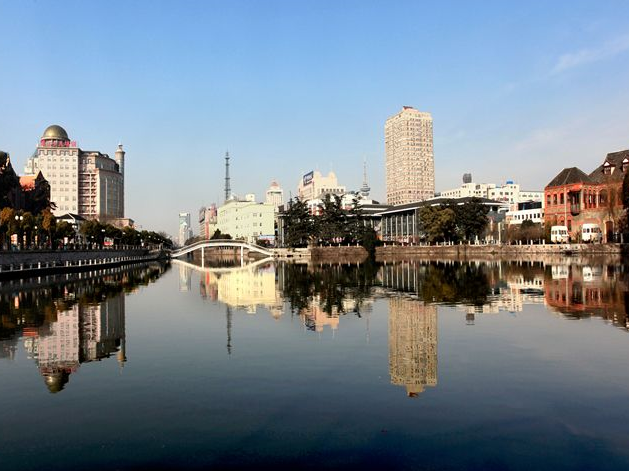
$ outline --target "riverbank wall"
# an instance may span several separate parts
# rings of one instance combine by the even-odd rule
[[[165,257],[163,252],[157,250],[153,251],[146,249],[134,249],[132,250],[106,250],[32,251],[0,252],[0,279],[28,277],[49,274],[90,270],[102,268],[157,260]]]
[[[318,263],[335,263],[339,261],[349,263],[363,263],[368,257],[368,252],[361,246],[334,246],[330,247],[313,247],[310,249],[312,261]]]
[[[622,257],[629,249],[628,244],[561,244],[557,245],[549,244],[525,245],[462,245],[450,245],[384,246],[376,248],[376,260],[380,262],[391,262],[421,259],[448,259],[465,261],[472,260],[488,260],[511,259],[534,261],[545,261],[570,259],[576,261],[580,259],[588,260],[592,259],[605,260],[611,263],[620,263]]]

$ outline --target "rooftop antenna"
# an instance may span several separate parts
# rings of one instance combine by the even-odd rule
[[[230,199],[231,193],[230,183],[229,168],[229,159],[230,159],[228,150],[227,152],[226,150],[225,157],[225,202],[226,202]]]

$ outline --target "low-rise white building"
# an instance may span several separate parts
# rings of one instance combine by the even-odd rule
[[[265,240],[273,243],[275,239],[275,234],[274,217],[275,213],[273,204],[263,203],[256,203],[254,194],[248,194],[244,200],[232,199],[228,201],[222,206],[218,208],[217,226],[221,233],[230,235],[235,239],[241,239],[252,244],[259,240]]]
[[[518,203],[529,201],[542,201],[544,193],[543,191],[526,191],[520,189],[520,185],[512,181],[508,181],[504,184],[498,185],[491,183],[464,183],[461,187],[440,192],[440,198],[450,198],[455,199],[467,197],[472,197],[485,198],[510,204],[512,209],[515,210]]]
[[[506,212],[505,219],[507,225],[519,225],[526,220],[531,220],[533,223],[544,224],[544,205],[543,201],[530,201],[528,202],[524,202],[517,204],[516,209]]]

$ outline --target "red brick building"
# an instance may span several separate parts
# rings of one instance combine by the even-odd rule
[[[559,225],[567,226],[573,241],[580,240],[581,228],[583,224],[588,223],[598,224],[603,232],[603,242],[610,242],[615,240],[620,216],[622,215],[622,185],[624,177],[629,168],[629,150],[608,154],[601,165],[588,175],[576,167],[563,169],[545,188],[545,202],[544,219],[546,226]]]

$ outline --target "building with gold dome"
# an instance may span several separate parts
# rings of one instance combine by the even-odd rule
[[[125,152],[119,143],[114,159],[98,151],[87,151],[80,149],[75,141],[71,141],[65,129],[57,125],[51,125],[45,130],[33,155],[27,161],[25,171],[26,175],[36,175],[40,170],[50,185],[50,199],[57,206],[53,213],[58,216],[68,213],[77,214],[87,219],[96,219],[107,221],[124,217],[124,164]]]

